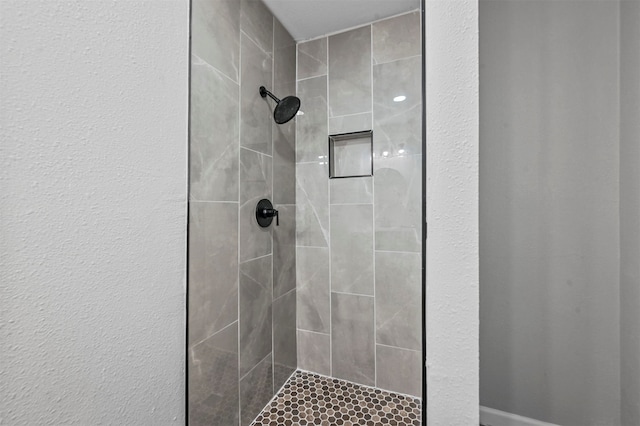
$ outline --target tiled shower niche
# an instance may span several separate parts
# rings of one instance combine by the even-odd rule
[[[421,79],[420,14],[416,12],[385,20],[350,31],[297,44],[260,0],[193,0],[191,70],[188,319],[188,421],[190,425],[249,425],[297,368],[412,396],[420,396],[421,304]],[[373,177],[328,179],[328,135],[373,130]],[[295,94],[301,98],[303,115],[282,126],[272,120],[273,102],[258,95],[258,86],[264,86],[280,97]],[[258,228],[254,214],[257,201],[268,197],[279,211],[280,227]],[[401,92],[407,98],[402,102],[392,101]]]

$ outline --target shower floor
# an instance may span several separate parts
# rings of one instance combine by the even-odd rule
[[[251,426],[275,426],[320,425],[332,426],[337,425],[352,426],[359,425],[374,426],[378,425],[417,426],[421,425],[421,400],[417,398],[351,383],[346,381],[301,371],[296,371],[272,400],[254,420]]]

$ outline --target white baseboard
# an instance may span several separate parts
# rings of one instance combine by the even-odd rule
[[[482,425],[489,426],[559,426],[554,424],[544,422],[526,417],[521,416],[498,410],[481,406],[480,409],[480,421]]]

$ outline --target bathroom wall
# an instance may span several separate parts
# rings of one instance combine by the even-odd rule
[[[30,2],[3,0],[0,4],[0,224],[0,423],[8,425],[184,425],[184,347],[188,82],[188,1],[69,2],[55,1]]]
[[[621,425],[626,426],[640,425],[640,261],[640,182],[640,106],[640,0],[621,0],[620,5],[620,122],[621,128],[620,151],[620,233],[621,253],[620,276],[621,324]]]
[[[302,101],[303,115],[297,117],[296,160],[297,196],[296,200],[298,364],[300,368],[370,386],[421,396],[421,250],[422,104],[421,95],[422,73],[420,13],[413,12],[348,31],[298,44],[297,92]],[[328,175],[328,135],[373,129],[374,176],[329,180]],[[407,96],[404,101],[394,103],[394,96]]]
[[[481,405],[559,425],[620,425],[620,206],[619,183],[620,176],[619,29],[619,1],[524,1],[480,0],[480,277]],[[630,174],[626,193],[633,192]]]
[[[274,102],[260,97],[257,89],[263,85],[281,97],[295,93],[295,43],[289,34],[259,0],[193,0],[192,20],[190,159],[189,295],[189,425],[248,425],[296,368],[295,215],[295,121],[276,126],[272,117]],[[280,226],[259,227],[255,219],[256,203],[263,198],[271,199],[280,214]]]

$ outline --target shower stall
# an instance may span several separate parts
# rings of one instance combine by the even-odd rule
[[[373,424],[390,421],[403,425],[421,425],[423,384],[423,95],[422,15],[418,1],[408,1],[409,8],[352,27],[296,39],[261,0],[192,0],[191,37],[187,375],[187,416],[189,425],[305,424],[320,420],[321,424]]]

